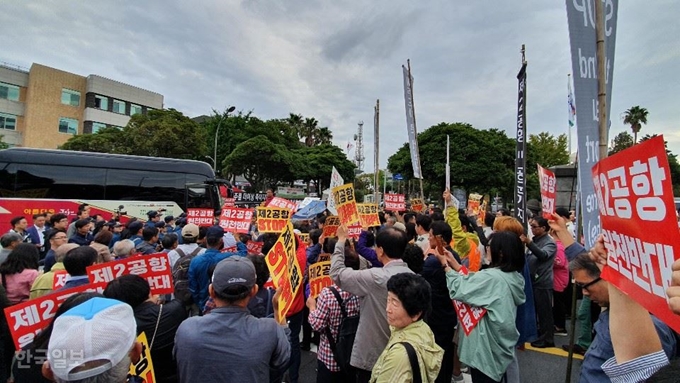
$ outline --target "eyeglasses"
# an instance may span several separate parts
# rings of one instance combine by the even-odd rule
[[[589,292],[589,287],[597,283],[602,280],[600,277],[599,277],[588,283],[584,284],[575,283],[575,286],[580,289],[585,290]]]

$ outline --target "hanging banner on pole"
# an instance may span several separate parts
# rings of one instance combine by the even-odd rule
[[[379,104],[379,98],[376,102],[376,105],[374,109],[374,203],[378,204],[380,202],[379,199]]]
[[[552,215],[555,211],[556,195],[556,177],[554,173],[548,169],[546,169],[537,164],[539,181],[540,185],[542,206],[542,217],[548,219],[552,219]]]
[[[334,215],[338,214],[336,206],[336,202],[333,197],[333,193],[332,192],[333,188],[343,185],[344,181],[335,167],[333,165],[332,170],[331,178],[330,182],[329,195],[327,203],[327,209]]]
[[[666,291],[671,286],[674,261],[680,257],[680,234],[678,230],[671,177],[663,136],[658,136],[598,162],[592,170],[591,180],[594,184],[608,256],[607,265],[603,270],[602,277],[614,285],[676,331],[680,331],[680,316],[673,314],[668,305]]]
[[[420,168],[420,163],[417,136],[417,131],[415,119],[415,115],[413,102],[412,83],[412,78],[407,68],[402,65],[404,81],[404,93],[406,114],[407,128],[409,139],[409,145],[413,171],[413,177],[418,179],[422,178]]]
[[[595,8],[592,1],[580,1],[566,0],[574,86],[575,108],[579,116],[577,120],[579,186],[582,206],[583,231],[586,249],[593,247],[600,232],[600,218],[591,173],[592,168],[599,160],[598,96],[597,62],[596,53]],[[606,60],[606,116],[610,115],[617,23],[619,1],[607,1],[604,8],[604,21]]]
[[[516,149],[515,172],[515,188],[514,199],[515,217],[519,220],[523,227],[527,228],[526,207],[526,127],[525,120],[526,116],[525,112],[526,102],[526,62],[524,62],[517,76],[518,80],[518,109],[516,131]]]
[[[445,188],[449,190],[450,190],[450,142],[449,135],[447,135],[447,147],[446,152],[445,179]]]

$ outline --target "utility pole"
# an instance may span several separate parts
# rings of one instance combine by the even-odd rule
[[[363,163],[365,159],[363,149],[363,120],[358,123],[358,131],[354,138],[356,143],[355,156],[355,163],[359,174],[363,171]]]

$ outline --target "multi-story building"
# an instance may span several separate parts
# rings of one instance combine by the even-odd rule
[[[35,63],[28,69],[0,64],[0,134],[8,145],[41,148],[56,148],[64,143],[75,134],[87,134],[94,133],[106,126],[124,127],[128,123],[130,116],[150,110],[163,108],[163,95],[96,75],[81,76]]]

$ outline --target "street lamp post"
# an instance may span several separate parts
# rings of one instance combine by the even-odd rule
[[[214,146],[213,166],[214,173],[215,172],[217,172],[217,147],[219,130],[222,122],[229,114],[235,110],[235,106],[230,106],[222,117],[218,123],[218,124],[215,135]]]

